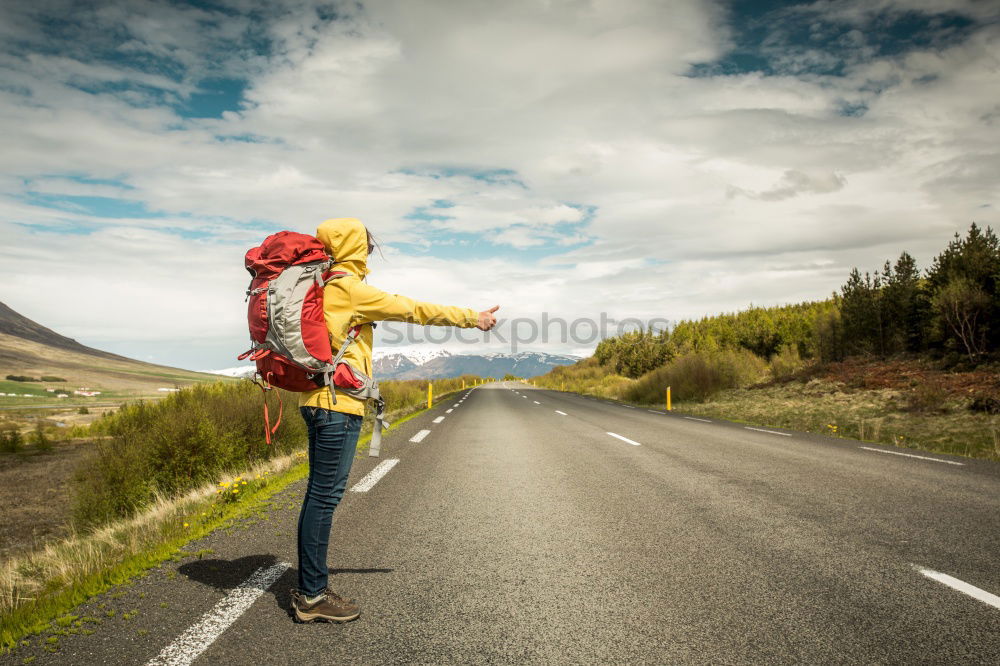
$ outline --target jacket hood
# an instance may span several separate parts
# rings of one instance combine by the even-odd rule
[[[357,218],[334,218],[323,221],[317,229],[316,236],[339,267],[353,273],[359,278],[363,278],[367,274],[368,240],[366,228]]]

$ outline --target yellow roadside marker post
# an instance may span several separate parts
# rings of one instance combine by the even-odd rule
[[[464,390],[466,387],[466,382],[463,378],[462,383],[462,389]]]
[[[666,411],[672,411],[671,396],[671,387],[668,386],[666,389]]]
[[[432,384],[433,383],[429,382],[427,392],[427,407],[428,409],[432,408],[433,400]]]

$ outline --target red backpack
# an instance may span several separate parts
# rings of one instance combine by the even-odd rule
[[[268,384],[292,391],[314,390],[326,384],[323,374],[332,370],[333,353],[323,314],[322,289],[328,280],[347,275],[329,271],[332,262],[321,243],[315,237],[283,230],[270,236],[258,247],[250,249],[245,255],[245,264],[252,277],[247,293],[249,331],[253,347],[237,358],[255,361],[261,378]]]
[[[253,278],[247,291],[249,329],[252,347],[237,358],[255,361],[261,382],[256,382],[265,392],[273,386],[296,392],[310,391],[328,385],[335,404],[336,396],[333,385],[357,398],[376,401],[377,409],[372,455],[378,455],[377,440],[385,423],[383,417],[384,403],[374,380],[341,360],[345,351],[358,335],[358,327],[351,328],[344,343],[335,355],[332,348],[323,310],[323,289],[328,282],[347,276],[347,272],[330,270],[334,263],[319,240],[311,236],[289,231],[281,231],[266,238],[260,246],[250,249],[245,256],[245,266]],[[270,427],[266,402],[264,408],[266,439],[268,443],[280,423],[283,406],[279,410],[278,421]]]

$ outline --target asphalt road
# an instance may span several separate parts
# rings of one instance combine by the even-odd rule
[[[399,461],[366,492],[348,492],[335,515],[330,558],[335,589],[358,599],[364,609],[359,620],[343,625],[296,625],[289,618],[289,589],[295,582],[295,520],[304,482],[285,490],[265,517],[203,539],[187,549],[211,548],[213,554],[163,566],[136,582],[95,599],[77,612],[105,618],[92,635],[62,636],[56,654],[34,646],[0,658],[0,663],[106,664],[189,663],[205,664],[436,663],[857,663],[1000,663],[1000,606],[1000,537],[1000,465],[834,439],[683,417],[515,384],[496,384],[469,391],[402,425],[384,440],[381,458],[358,458],[351,475],[350,489],[386,460]]]

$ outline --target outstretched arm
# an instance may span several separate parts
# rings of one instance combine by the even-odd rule
[[[483,330],[489,330],[496,324],[493,314],[499,306],[483,312],[476,312],[474,309],[440,305],[419,301],[400,295],[387,293],[365,283],[357,283],[351,290],[352,308],[358,319],[357,323],[375,321],[401,321],[409,323],[456,326],[466,328],[477,327]]]

